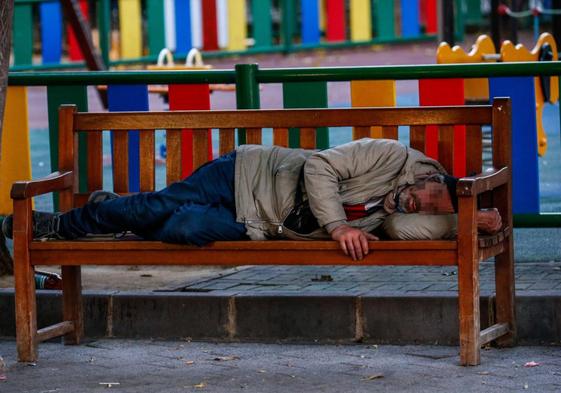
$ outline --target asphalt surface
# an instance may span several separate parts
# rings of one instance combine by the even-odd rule
[[[224,344],[179,341],[113,340],[101,340],[78,346],[63,346],[57,343],[48,343],[41,346],[39,361],[35,364],[19,364],[15,362],[15,345],[13,341],[0,341],[0,354],[4,357],[5,368],[0,373],[0,393],[12,393],[141,392],[373,392],[561,392],[561,347],[521,347],[483,350],[481,366],[461,368],[456,347],[428,346],[379,346],[359,344],[349,345],[300,345],[245,343]]]

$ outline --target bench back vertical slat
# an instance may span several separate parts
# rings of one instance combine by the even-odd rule
[[[145,130],[139,132],[140,147],[139,145],[140,153],[140,191],[153,191],[155,187],[155,149],[154,130]]]
[[[392,139],[397,140],[398,138],[398,127],[396,126],[383,126],[382,129],[382,134],[383,138],[388,139]]]
[[[247,128],[246,133],[246,143],[249,144],[261,144],[262,142],[262,135],[261,128]]]
[[[193,160],[193,170],[195,170],[202,165],[208,161],[209,143],[208,137],[209,129],[193,129],[193,150],[192,154]]]
[[[481,173],[482,169],[482,131],[481,126],[477,125],[467,125],[466,128],[466,174],[470,176],[474,174]]]
[[[289,143],[289,133],[288,128],[273,128],[273,144],[277,146],[284,147],[288,147]]]
[[[310,128],[306,127],[300,129],[300,148],[307,149],[315,149],[316,147],[316,128]]]
[[[181,139],[182,131],[177,129],[168,129],[166,132],[166,184],[168,185],[176,181],[180,180],[181,176]]]
[[[447,125],[442,125],[438,127],[438,160],[444,167],[448,173],[452,175],[454,173],[453,169],[454,157],[454,127]]]
[[[424,126],[415,125],[410,127],[410,147],[416,150],[420,151],[424,153],[425,151],[425,137],[426,127]]]
[[[75,154],[78,142],[78,133],[74,133],[74,114],[77,108],[73,105],[59,107],[59,171],[70,171],[74,170],[74,188],[60,192],[59,197],[59,206],[61,211],[67,211],[74,207],[73,193],[78,191],[78,171],[74,169],[78,167],[78,158]]]
[[[88,173],[87,184],[87,190],[91,192],[97,190],[103,189],[103,159],[102,136],[102,132],[89,132],[87,135],[87,155],[88,153],[87,162]]]
[[[371,127],[367,126],[357,126],[353,127],[352,139],[355,140],[363,138],[370,137],[371,133],[371,131],[370,133]]]
[[[223,128],[219,130],[219,154],[222,155],[234,150],[235,146],[235,128]]]
[[[118,193],[126,193],[129,191],[128,176],[128,131],[113,131],[113,149],[112,153],[113,167],[113,177],[114,191]]]

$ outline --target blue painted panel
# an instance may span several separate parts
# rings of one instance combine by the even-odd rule
[[[315,44],[320,43],[319,13],[318,4],[318,0],[302,0],[302,8],[301,10],[302,14],[301,18],[302,22],[302,44]]]
[[[109,85],[108,90],[108,101],[109,111],[115,112],[126,111],[147,111],[149,106],[148,103],[148,92],[147,85]],[[139,180],[140,176],[139,143],[139,136],[138,131],[131,131],[129,134],[128,156],[129,176],[129,192],[138,192],[140,188]]]
[[[419,9],[419,0],[401,0],[401,37],[415,37],[420,36],[420,25],[419,18],[420,20]]]
[[[490,97],[510,97],[512,102],[512,144],[513,180],[513,213],[520,214],[540,213],[539,201],[539,182],[536,121],[534,82],[533,77],[506,77],[502,78],[489,78]]]
[[[56,2],[48,2],[40,4],[41,35],[42,45],[42,58],[43,64],[52,63],[61,63],[62,47],[62,15],[60,2]]]
[[[176,53],[187,53],[191,50],[192,46],[191,19],[190,0],[175,0],[175,18],[176,40]]]

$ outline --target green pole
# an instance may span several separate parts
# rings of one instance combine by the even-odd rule
[[[281,0],[282,9],[281,20],[282,37],[283,45],[283,50],[286,55],[292,52],[292,41],[294,29],[295,17],[295,13],[294,0]]]
[[[236,76],[236,91],[237,109],[259,109],[260,107],[259,84],[257,80],[258,64],[238,64],[235,66]],[[245,129],[238,129],[238,144],[246,144],[246,136]]]
[[[98,25],[99,41],[102,58],[105,65],[109,68],[110,61],[109,54],[110,50],[111,36],[111,17],[110,0],[99,0],[97,3],[98,21]]]

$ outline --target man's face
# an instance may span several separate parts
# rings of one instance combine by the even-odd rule
[[[399,193],[398,202],[398,210],[407,213],[445,214],[454,212],[449,193],[446,185],[442,183],[434,181],[423,181],[407,187]]]

